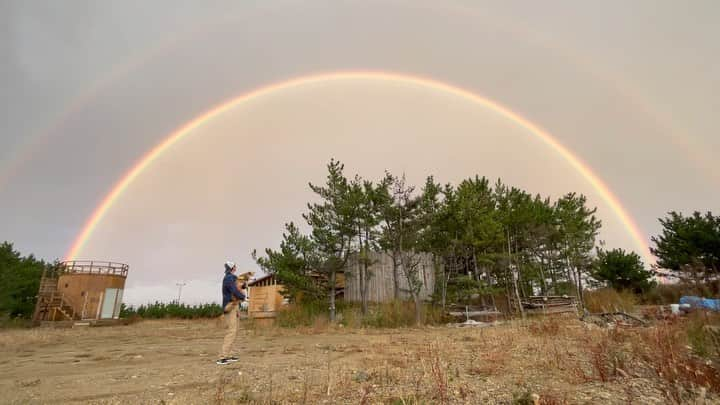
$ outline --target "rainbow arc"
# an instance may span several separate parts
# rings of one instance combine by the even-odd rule
[[[167,152],[179,141],[215,118],[241,105],[266,96],[275,95],[289,89],[316,84],[349,81],[367,81],[397,83],[424,88],[456,96],[478,106],[492,111],[508,119],[540,139],[567,162],[574,169],[596,190],[606,204],[610,207],[629,233],[647,263],[653,263],[649,248],[638,226],[617,197],[600,177],[585,163],[549,133],[505,106],[475,93],[444,82],[412,75],[377,71],[351,71],[326,73],[300,77],[262,87],[221,103],[183,125],[167,136],[158,144],[142,156],[117,182],[96,208],[86,222],[65,256],[65,260],[73,260],[78,256],[106,214],[118,199],[139,176],[152,165],[157,158]]]

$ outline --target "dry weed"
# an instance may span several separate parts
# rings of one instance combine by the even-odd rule
[[[554,317],[548,317],[534,322],[530,324],[528,328],[531,334],[535,336],[557,336],[561,329],[561,325],[559,320]]]
[[[449,400],[448,377],[446,370],[446,365],[442,358],[440,350],[441,344],[437,341],[429,345],[427,349],[418,353],[422,365],[429,364],[429,373],[431,385],[428,386],[432,388],[431,393],[429,393],[432,398],[438,401],[442,404],[446,404]]]
[[[615,379],[628,376],[627,367],[631,360],[625,350],[618,343],[619,336],[612,331],[602,331],[602,333],[585,336],[581,343],[582,347],[586,348],[590,373],[586,373],[585,369],[581,365],[577,365],[573,370],[575,375],[584,381],[599,381],[605,383],[615,380]]]
[[[597,290],[586,292],[583,297],[585,307],[588,311],[596,313],[605,312],[616,312],[620,311],[629,312],[633,311],[637,302],[637,297],[632,293],[628,291],[617,291],[611,288],[603,288]]]
[[[693,397],[695,392],[704,389],[714,393],[720,393],[720,372],[709,364],[689,354],[685,332],[681,324],[676,322],[669,322],[639,334],[640,341],[636,342],[634,348],[639,358],[653,370],[657,376],[668,383],[662,386],[668,398],[678,403],[684,402]]]
[[[483,353],[478,360],[473,361],[474,365],[467,370],[469,374],[481,377],[487,377],[498,374],[498,373],[504,366],[508,359],[508,354],[503,352],[490,352],[488,353]]]

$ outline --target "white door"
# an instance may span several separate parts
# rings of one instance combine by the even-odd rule
[[[100,319],[109,319],[113,318],[118,290],[113,288],[106,288],[104,295]]]
[[[120,315],[123,293],[123,289],[118,289],[117,292],[117,297],[116,297],[114,310],[113,317],[114,319],[118,319]]]

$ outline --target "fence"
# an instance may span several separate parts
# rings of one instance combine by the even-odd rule
[[[370,256],[372,263],[369,269],[368,298],[369,302],[388,302],[394,300],[393,266],[393,262],[390,254],[373,252]],[[352,255],[349,260],[345,270],[346,281],[344,295],[346,301],[357,302],[361,301],[361,289],[359,276],[360,264],[357,259],[357,255]],[[432,256],[428,254],[421,254],[421,261],[418,267],[419,277],[422,283],[422,287],[420,291],[420,299],[429,300],[434,290],[435,280],[435,272],[433,267]],[[400,293],[400,298],[405,299],[410,298],[408,283],[401,269],[398,269],[398,273]]]

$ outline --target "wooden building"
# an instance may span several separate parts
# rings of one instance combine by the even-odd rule
[[[276,316],[278,310],[287,302],[281,293],[283,286],[279,284],[276,276],[271,274],[252,281],[248,283],[248,293],[249,297],[248,316],[251,318],[272,318]]]
[[[45,270],[42,276],[34,316],[34,321],[69,321],[115,319],[119,318],[125,282],[129,268],[127,264],[108,262],[84,261],[70,261],[61,263],[54,269]]]
[[[248,291],[249,299],[248,316],[252,318],[273,318],[287,301],[282,295],[283,286],[280,280],[274,275],[267,275],[248,283]],[[393,266],[391,257],[385,253],[373,253],[372,257],[373,263],[370,268],[371,276],[369,282],[368,298],[370,302],[388,302],[394,300]],[[354,302],[361,302],[360,285],[359,278],[357,277],[359,265],[357,261],[357,256],[351,256],[345,270],[336,274],[336,299]],[[429,300],[434,291],[435,281],[435,274],[431,255],[423,254],[418,269],[422,285],[420,296],[422,300]],[[399,270],[399,286],[401,291],[400,298],[409,300],[408,283],[401,270]],[[316,273],[312,275],[317,283],[327,284],[327,275]]]

